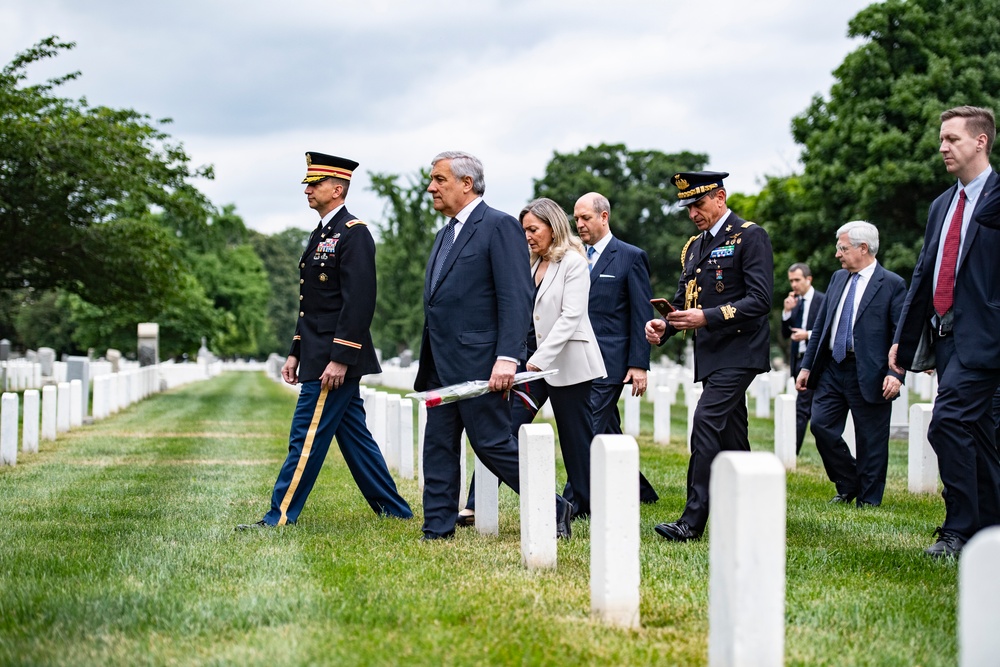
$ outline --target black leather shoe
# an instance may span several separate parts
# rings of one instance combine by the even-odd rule
[[[829,504],[849,504],[853,502],[858,495],[855,493],[837,493],[829,502]]]
[[[556,495],[556,533],[557,539],[571,539],[571,524],[573,511],[573,507],[571,503],[561,496]]]
[[[475,525],[475,513],[467,515],[459,514],[456,523],[457,526],[464,527],[471,527]]]
[[[933,558],[959,557],[960,553],[965,546],[966,540],[957,534],[950,531],[945,531],[942,527],[938,527],[933,534],[939,537],[938,541],[928,548],[924,550],[924,553]]]
[[[240,524],[236,526],[235,530],[240,531],[254,530],[275,527],[270,524],[267,524],[263,519],[253,524]]]
[[[880,506],[880,504],[860,500],[856,502],[859,509],[866,509],[875,508]]]
[[[682,542],[699,539],[701,537],[701,533],[692,529],[683,519],[672,523],[661,523],[655,527],[655,531],[661,536],[668,540],[678,542]]]
[[[446,535],[439,535],[431,533],[424,533],[424,535],[420,538],[419,542],[424,542],[444,540],[448,540],[453,539],[454,535],[455,534],[451,533]]]

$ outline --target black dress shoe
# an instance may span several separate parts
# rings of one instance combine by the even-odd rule
[[[459,514],[456,523],[457,526],[464,527],[471,527],[475,525],[475,515],[471,514],[467,515]]]
[[[556,495],[556,533],[557,539],[571,539],[571,524],[573,511],[573,507],[571,503],[561,496]]]
[[[667,540],[678,542],[682,542],[699,539],[701,537],[701,533],[693,529],[682,519],[672,523],[661,523],[655,527],[655,531]]]
[[[432,533],[424,533],[419,541],[424,542],[443,540],[448,540],[453,539],[455,533],[450,533],[446,535],[440,535]]]
[[[960,553],[965,546],[966,540],[954,532],[949,531],[945,531],[942,527],[938,527],[933,534],[939,537],[938,541],[928,548],[924,550],[924,553],[933,558],[959,557]]]
[[[857,507],[861,509],[872,508],[880,507],[880,503],[875,503],[864,501],[859,500],[857,503]]]
[[[853,502],[858,495],[855,493],[837,493],[829,502],[829,504],[849,504]]]
[[[266,523],[263,519],[253,524],[240,524],[236,526],[235,530],[240,531],[254,530],[259,529],[275,527],[270,524]]]

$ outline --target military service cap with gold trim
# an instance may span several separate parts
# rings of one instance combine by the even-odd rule
[[[679,190],[678,198],[680,206],[688,206],[717,189],[724,187],[723,180],[729,176],[729,172],[698,171],[700,172],[683,172],[675,174],[671,181]]]
[[[350,181],[354,169],[358,168],[358,163],[348,159],[316,152],[306,152],[307,173],[302,184],[317,183],[332,177]]]

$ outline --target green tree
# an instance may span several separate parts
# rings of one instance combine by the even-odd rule
[[[909,277],[920,249],[929,203],[954,180],[945,170],[938,154],[939,114],[947,108],[967,104],[986,106],[1000,111],[1000,0],[966,3],[937,0],[889,0],[863,9],[850,21],[848,35],[863,40],[835,71],[836,80],[826,98],[817,95],[792,124],[794,138],[803,148],[804,172],[798,177],[768,182],[767,215],[780,224],[781,233],[772,236],[777,254],[786,259],[816,258],[818,275],[824,278],[838,267],[832,256],[833,236],[838,226],[853,219],[867,219],[879,228],[882,244],[878,259],[888,268]],[[784,270],[788,264],[776,262],[776,269]]]
[[[290,228],[273,235],[266,235],[251,231],[250,242],[257,255],[261,258],[270,286],[270,296],[267,307],[267,317],[273,334],[270,340],[261,341],[261,355],[273,353],[286,354],[290,345],[297,321],[299,287],[297,266],[310,232],[296,228]]]
[[[375,345],[387,355],[394,355],[408,348],[417,352],[424,320],[423,295],[426,262],[432,248],[435,234],[443,219],[433,208],[430,197],[425,194],[430,172],[422,169],[418,174],[408,177],[408,185],[400,185],[398,175],[371,173],[372,190],[385,201],[382,220],[377,223],[379,238],[376,255],[378,294],[372,332]]]
[[[204,206],[204,198],[187,182],[194,176],[212,177],[210,169],[190,170],[186,153],[143,115],[132,110],[88,106],[86,101],[57,97],[55,88],[78,76],[77,72],[36,85],[25,85],[28,66],[74,46],[50,37],[14,57],[0,72],[0,237],[0,289],[32,288],[43,291],[56,287],[81,296],[92,304],[105,305],[127,301],[153,303],[170,297],[181,267],[164,234],[146,221],[144,214],[154,206],[179,213]]]

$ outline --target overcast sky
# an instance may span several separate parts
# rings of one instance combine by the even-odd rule
[[[322,2],[233,0],[5,0],[0,6],[0,62],[53,33],[77,48],[31,70],[35,81],[79,69],[83,77],[62,88],[61,95],[86,98],[90,104],[132,108],[156,118],[173,118],[166,131],[185,146],[195,165],[214,164],[216,180],[197,183],[216,205],[232,204],[250,227],[269,234],[290,227],[313,228],[317,216],[307,208],[301,185],[307,149],[340,155],[360,161],[348,202],[353,214],[373,222],[382,217],[382,204],[368,189],[368,171],[411,175],[442,150],[465,150],[481,158],[486,168],[487,202],[515,215],[531,196],[533,179],[540,178],[553,151],[571,152],[600,143],[624,143],[631,149],[704,152],[710,156],[709,169],[732,172],[729,189],[757,193],[763,176],[797,171],[799,150],[790,136],[790,121],[818,94],[827,95],[837,66],[859,43],[846,39],[847,23],[868,0],[718,0],[714,2],[547,0],[492,0],[420,2],[393,0]]]

